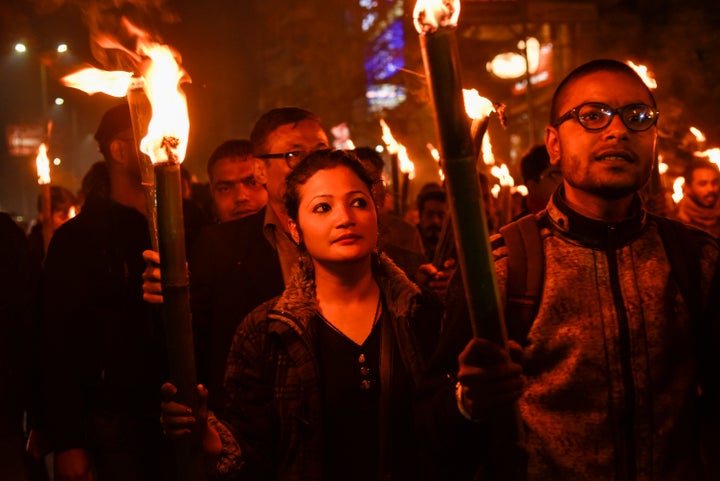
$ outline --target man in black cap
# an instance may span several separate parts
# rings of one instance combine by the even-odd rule
[[[46,256],[43,287],[46,345],[45,375],[43,379],[48,425],[55,454],[55,480],[116,480],[155,481],[167,478],[167,449],[157,417],[158,387],[166,377],[164,348],[159,321],[148,304],[142,301],[142,275],[145,265],[141,254],[150,244],[138,157],[134,146],[128,104],[123,103],[106,111],[95,135],[109,175],[109,196],[90,195],[80,214],[63,225],[54,235]]]

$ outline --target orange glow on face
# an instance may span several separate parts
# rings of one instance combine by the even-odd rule
[[[647,66],[641,65],[636,64],[629,60],[626,61],[627,65],[634,69],[636,73],[640,76],[648,88],[652,90],[657,88],[657,83],[651,72],[648,70]]]
[[[36,157],[36,167],[37,171],[38,183],[40,185],[51,184],[50,171],[50,163],[49,158],[47,154],[47,147],[45,143],[41,143],[38,149],[38,153]]]
[[[131,83],[132,73],[123,71],[106,71],[91,67],[87,67],[64,77],[60,81],[66,86],[84,91],[90,95],[101,92],[114,97],[124,97]]]
[[[460,10],[460,0],[418,0],[415,5],[413,17],[415,27],[418,33],[431,33],[443,27],[455,27],[458,21]]]

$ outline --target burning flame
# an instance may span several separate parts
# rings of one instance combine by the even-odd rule
[[[41,143],[38,149],[38,153],[36,159],[36,165],[38,181],[38,184],[43,185],[51,183],[50,172],[50,163],[49,158],[47,154],[47,147],[45,143]]]
[[[691,133],[695,136],[697,142],[700,143],[705,142],[706,138],[703,132],[696,128],[692,126],[689,129]]]
[[[153,163],[171,160],[179,163],[183,161],[186,153],[189,130],[189,122],[186,98],[180,87],[181,81],[188,79],[186,73],[178,64],[179,56],[168,46],[159,44],[151,40],[149,34],[134,25],[125,18],[121,20],[127,32],[137,39],[137,52],[131,52],[110,37],[103,37],[97,40],[100,46],[107,49],[118,49],[123,51],[140,65],[144,67],[141,74],[143,87],[151,105],[153,113],[146,136],[140,143],[140,150],[149,156]],[[125,96],[135,80],[131,72],[113,71],[105,71],[93,68],[86,68],[61,79],[65,85],[82,90],[90,94],[101,92],[118,97]]]
[[[143,76],[145,80],[145,91],[152,107],[153,114],[148,127],[148,133],[142,140],[140,144],[141,151],[148,155],[153,163],[172,161],[180,163],[184,160],[187,148],[187,141],[189,134],[189,120],[186,97],[180,88],[180,84],[185,75],[184,71],[178,64],[174,53],[168,46],[151,43],[145,47],[144,51],[151,61]]]
[[[382,137],[383,142],[385,143],[388,151],[391,155],[398,155],[400,172],[409,174],[409,179],[415,179],[415,170],[414,163],[410,160],[405,146],[397,142],[385,120],[381,118],[379,121],[383,132]]]
[[[699,157],[703,157],[708,158],[709,161],[715,164],[720,168],[720,148],[714,148],[703,151],[694,152],[694,156]]]
[[[465,108],[466,112],[471,119],[475,120],[479,120],[489,116],[491,112],[495,111],[495,108],[492,102],[488,99],[480,96],[476,89],[463,89],[463,93]]]
[[[443,27],[455,27],[458,21],[460,10],[460,0],[417,0],[413,14],[414,25],[419,34],[425,34],[432,33]]]
[[[493,166],[491,169],[491,174],[496,177],[499,181],[499,185],[501,186],[514,187],[514,178],[510,175],[509,170],[506,164],[501,164],[501,167]]]
[[[635,70],[637,74],[641,77],[644,82],[649,89],[657,89],[657,82],[649,71],[647,67],[643,65],[638,65],[627,59],[627,65],[628,65]]]
[[[123,71],[106,71],[91,67],[87,67],[64,77],[60,80],[64,85],[81,90],[91,95],[101,92],[114,97],[122,97],[126,95],[132,80],[132,73]]]
[[[520,193],[524,197],[528,195],[529,192],[527,187],[524,185],[519,185],[515,187],[514,192]]]
[[[432,157],[438,165],[438,172],[441,182],[445,181],[445,176],[441,166],[440,158],[440,154],[438,150],[432,145],[434,144],[427,142],[426,146],[430,153]]]
[[[673,184],[673,191],[672,198],[675,203],[678,204],[683,197],[683,191],[684,179],[682,176],[676,178]]]
[[[70,208],[68,210],[68,219],[74,218],[77,214],[77,210],[76,210],[75,206],[70,206]]]
[[[495,165],[495,160],[490,139],[488,131],[486,132],[482,140],[481,150],[484,164],[487,165]]]
[[[391,155],[397,154],[400,148],[401,144],[398,143],[393,136],[391,131],[385,120],[381,118],[379,121],[382,129],[382,139]]]

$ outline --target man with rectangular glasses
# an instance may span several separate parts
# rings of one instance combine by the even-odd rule
[[[428,437],[436,453],[466,466],[498,469],[490,449],[496,442],[487,425],[502,409],[517,401],[525,433],[526,464],[522,474],[528,480],[655,480],[670,481],[719,479],[717,470],[718,372],[714,358],[718,350],[719,288],[717,272],[718,244],[705,232],[647,213],[638,194],[649,178],[656,150],[658,113],[652,93],[630,67],[615,60],[596,60],[578,67],[561,82],[553,97],[550,124],[546,129],[546,145],[551,165],[561,170],[563,181],[544,211],[536,214],[543,286],[537,304],[529,325],[521,325],[517,316],[507,315],[511,354],[488,340],[472,338],[464,302],[448,306],[449,321],[433,373],[449,378],[420,404],[428,419]],[[503,236],[492,239],[501,293],[515,273]]]

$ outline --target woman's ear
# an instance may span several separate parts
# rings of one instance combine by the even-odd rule
[[[291,236],[293,240],[296,244],[300,244],[302,242],[302,238],[300,230],[296,223],[291,219],[288,219],[288,229]]]

